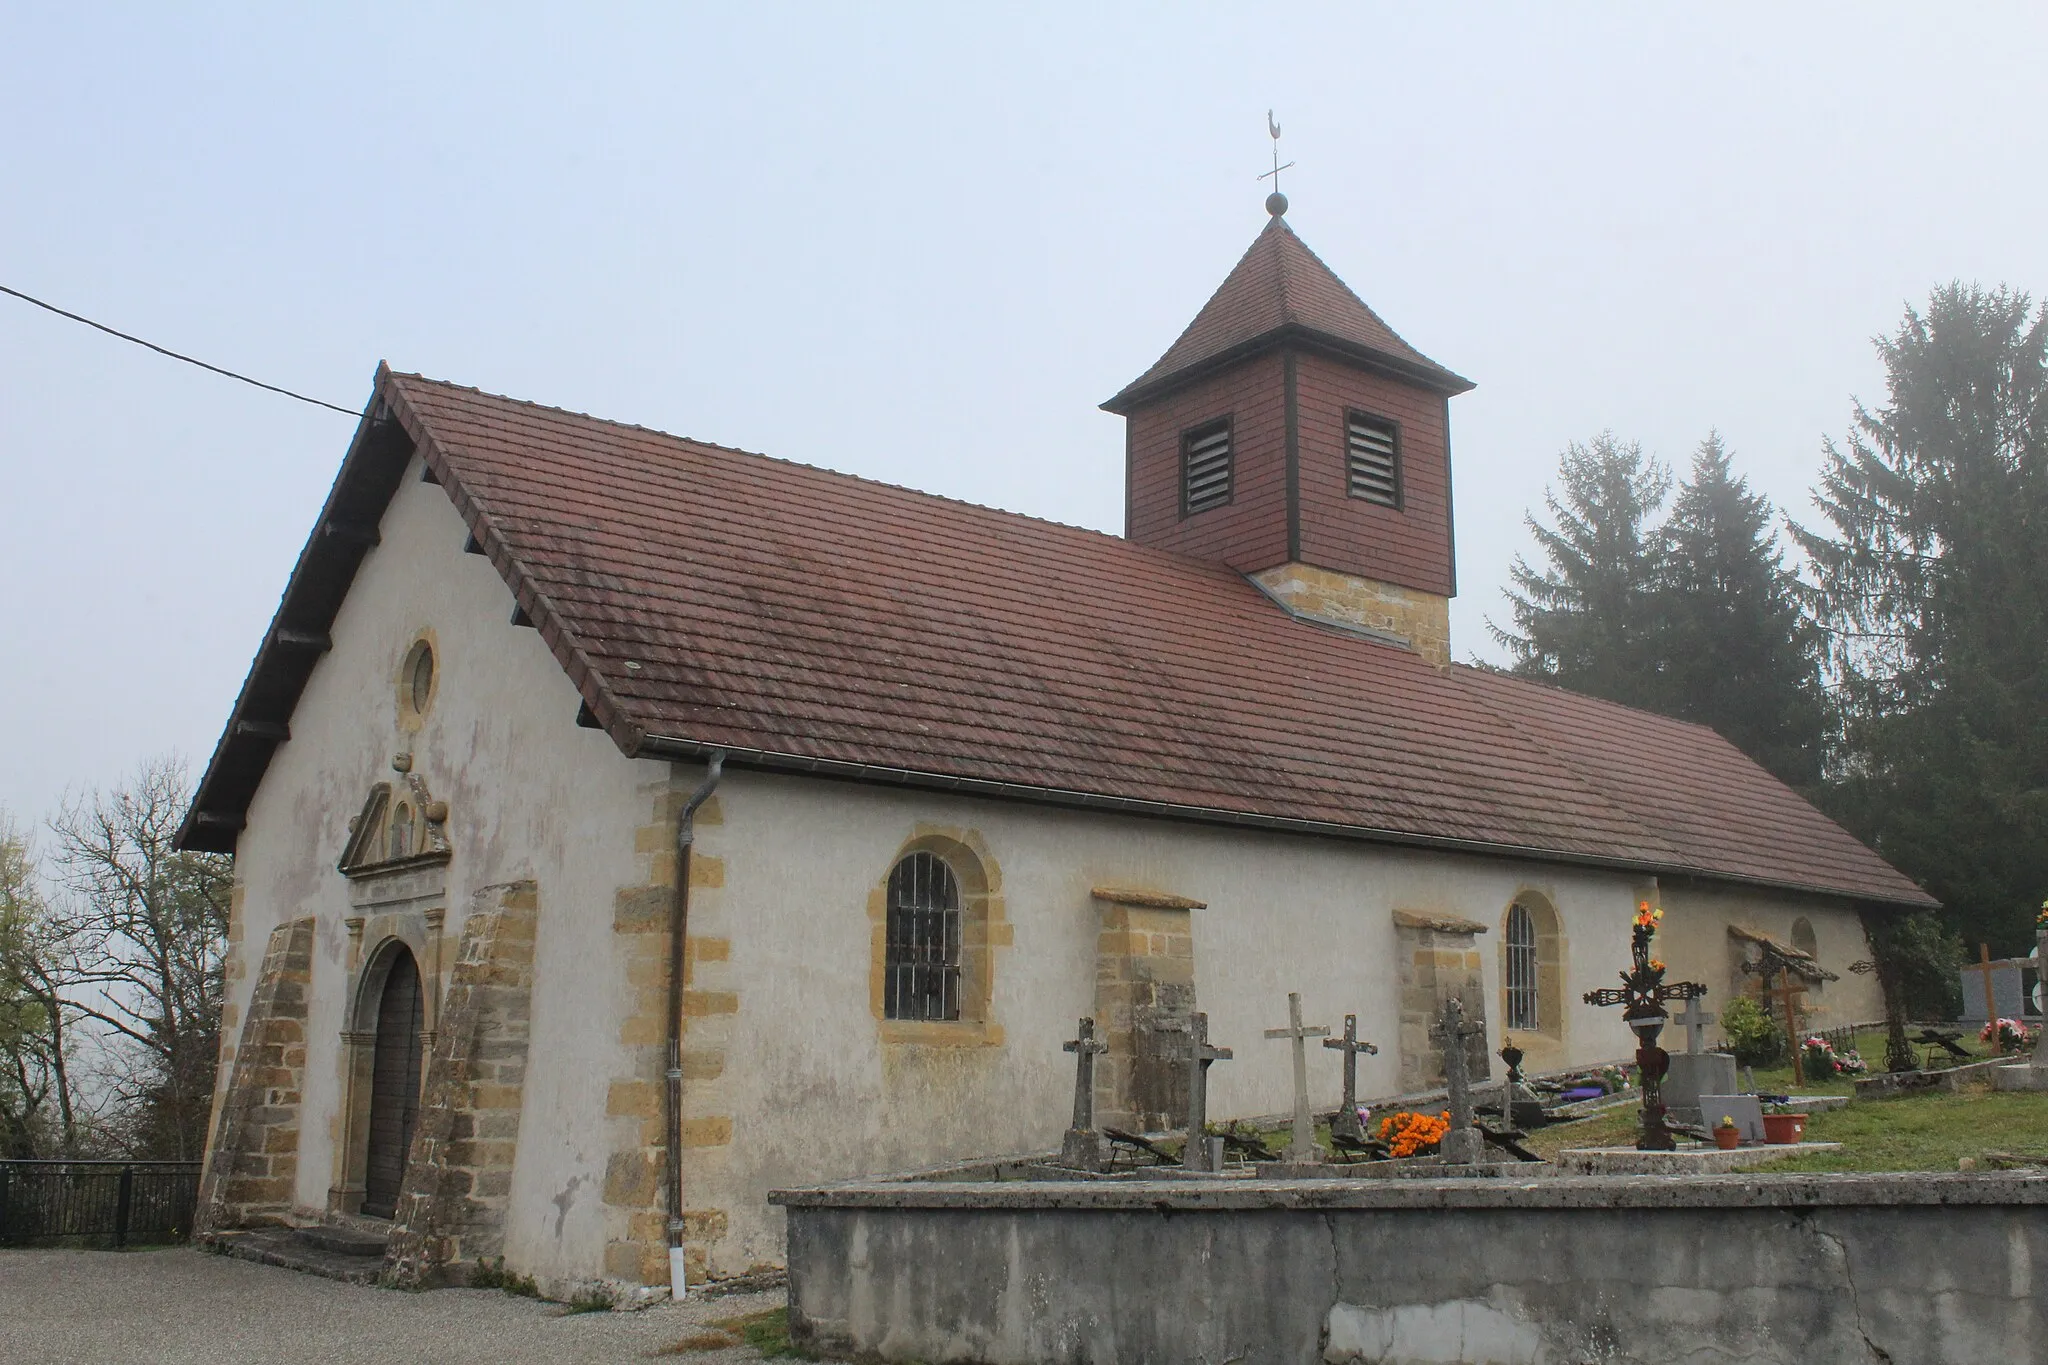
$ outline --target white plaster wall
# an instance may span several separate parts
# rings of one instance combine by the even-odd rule
[[[1841,979],[1810,988],[1803,1002],[1809,1028],[1822,1030],[1884,1018],[1882,990],[1873,974],[1852,973],[1851,965],[1872,955],[1859,915],[1844,907],[1821,900],[1750,888],[1691,884],[1666,888],[1664,895],[1669,938],[1699,964],[1697,979],[1710,986],[1709,1010],[1717,1014],[1732,994],[1748,983],[1732,966],[1735,960],[1725,928],[1730,924],[1760,931],[1790,945],[1794,923],[1803,916],[1815,931],[1817,961]],[[1866,1057],[1865,1061],[1881,1064],[1881,1059]]]
[[[332,628],[333,647],[317,665],[252,807],[237,849],[236,875],[244,887],[241,951],[247,969],[232,991],[238,1019],[243,1014],[268,933],[280,921],[312,913],[317,920],[297,1198],[304,1213],[318,1214],[335,1179],[342,1089],[340,1034],[349,1002],[347,882],[335,869],[353,817],[373,783],[390,780],[393,753],[408,748],[433,795],[450,807],[446,963],[451,963],[474,891],[523,878],[538,883],[538,939],[529,1066],[506,1246],[510,1262],[545,1277],[596,1275],[606,1237],[600,1196],[606,1158],[603,1118],[622,1008],[611,928],[614,890],[636,880],[633,836],[655,799],[640,787],[666,785],[668,765],[627,761],[602,732],[574,726],[578,695],[534,629],[510,625],[513,598],[485,557],[463,553],[466,530],[441,486],[420,482],[416,457],[380,525],[381,544],[370,551]],[[439,681],[431,711],[417,734],[399,728],[396,674],[417,631],[436,634]]]
[[[1093,1013],[1098,908],[1092,886],[1141,887],[1206,901],[1192,916],[1199,1001],[1215,1041],[1236,1051],[1212,1069],[1211,1117],[1286,1113],[1293,1103],[1289,1046],[1262,1033],[1285,1023],[1288,991],[1302,993],[1306,1021],[1340,1030],[1344,1012],[1357,1012],[1361,1035],[1382,1044],[1378,1058],[1360,1058],[1362,1096],[1399,1090],[1394,910],[1438,912],[1481,921],[1490,1049],[1501,1042],[1497,944],[1506,908],[1522,889],[1538,889],[1557,907],[1566,939],[1564,1051],[1573,1064],[1621,1058],[1635,1046],[1617,1011],[1583,1005],[1583,992],[1612,983],[1627,961],[1629,924],[1640,877],[1467,857],[737,772],[721,788],[722,824],[701,833],[699,849],[724,860],[724,887],[693,902],[691,933],[731,937],[731,959],[720,979],[739,996],[736,1015],[691,1022],[685,1048],[723,1047],[728,1058],[717,1080],[688,1082],[685,1113],[733,1117],[733,1145],[690,1153],[686,1204],[727,1210],[732,1234],[713,1251],[719,1274],[781,1257],[779,1215],[763,1203],[769,1188],[975,1156],[1056,1148],[1072,1104],[1072,1058],[1059,1049],[1081,1015]],[[906,841],[929,827],[974,832],[998,866],[1014,945],[996,950],[992,1012],[1004,1042],[990,1047],[925,1047],[884,1042],[871,1006],[869,897]],[[1725,909],[1760,910],[1768,896],[1724,903],[1705,896],[1667,904],[1667,925],[1698,921],[1659,940],[1674,979],[1698,978],[1723,993]],[[1334,1108],[1340,1090],[1339,1054],[1314,1046],[1309,1067],[1315,1105]],[[1808,905],[1826,954],[1847,952],[1854,916]]]

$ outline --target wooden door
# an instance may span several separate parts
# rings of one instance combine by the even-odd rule
[[[378,1011],[373,1067],[363,1213],[389,1219],[395,1212],[420,1102],[423,1009],[419,972],[410,951],[398,948],[385,982]]]

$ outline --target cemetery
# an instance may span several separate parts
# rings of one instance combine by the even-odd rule
[[[1791,1363],[2015,1360],[2048,1335],[2048,1297],[2036,1293],[2034,1266],[2048,1266],[2048,1099],[2032,1094],[2048,1069],[2037,1031],[1910,1030],[1902,1021],[1798,1039],[1781,1066],[1748,1067],[1704,1044],[1706,987],[1668,979],[1652,950],[1660,914],[1642,905],[1619,985],[1587,993],[1588,1004],[1618,1006],[1639,1046],[1611,1067],[1526,1077],[1510,1039],[1500,1080],[1485,1077],[1484,1032],[1455,994],[1443,999],[1430,1030],[1442,1086],[1359,1103],[1356,1060],[1377,1050],[1347,1014],[1341,1031],[1307,1019],[1299,993],[1253,1047],[1211,1037],[1206,1015],[1193,1013],[1182,1036],[1186,1122],[1178,1133],[1097,1128],[1093,1110],[1098,1020],[1081,1019],[1072,1041],[1075,1104],[1059,1151],[1006,1156],[773,1194],[787,1213],[791,1340],[826,1355],[922,1362],[1641,1361],[1688,1359],[1709,1342],[1720,1358]],[[1284,1064],[1293,1072],[1293,1112],[1212,1122],[1207,1098],[1212,1067]],[[1330,1051],[1344,1075],[1340,1108],[1320,1115],[1311,1103],[1310,1062]],[[1758,992],[1795,1025],[1798,985],[1780,973]],[[1861,1053],[1883,1049],[1902,1067],[1863,1079]]]

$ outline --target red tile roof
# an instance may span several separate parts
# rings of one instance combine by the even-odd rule
[[[1473,384],[1426,357],[1401,338],[1277,216],[1271,220],[1187,328],[1159,360],[1103,407],[1119,412],[1187,378],[1270,341],[1291,338],[1323,343],[1355,358],[1371,361],[1436,391],[1453,394],[1470,390]]]
[[[1917,887],[1710,731],[1473,668],[1434,669],[1407,651],[1291,617],[1233,570],[1096,533],[386,371],[371,409],[394,412],[602,724],[626,754],[685,756],[723,748],[736,762],[1025,798],[1768,884],[1881,902],[1931,904]],[[232,831],[262,768],[235,759],[233,722],[199,793],[200,818]],[[340,603],[332,583],[318,593],[295,577],[278,621],[289,625],[295,600]],[[360,473],[354,448],[329,509]],[[265,693],[262,655],[243,698]]]

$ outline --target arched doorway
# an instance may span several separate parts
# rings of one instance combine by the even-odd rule
[[[379,998],[375,1029],[362,1209],[365,1214],[385,1218],[393,1217],[404,1177],[406,1161],[419,1110],[421,1082],[421,1037],[424,1027],[421,978],[413,955],[404,945],[395,945]]]

